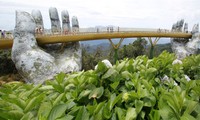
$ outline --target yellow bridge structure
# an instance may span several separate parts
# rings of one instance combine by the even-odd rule
[[[115,38],[119,38],[122,40],[125,38],[133,38],[142,37],[146,37],[150,39],[153,37],[157,40],[160,38],[191,38],[192,36],[192,34],[191,33],[177,32],[167,32],[149,31],[122,31],[118,32],[81,32],[70,34],[51,34],[37,35],[36,38],[38,44],[51,44],[56,43],[75,42],[79,41],[98,40],[106,39],[110,40]],[[13,40],[14,39],[0,39],[0,49],[7,49],[12,48]]]

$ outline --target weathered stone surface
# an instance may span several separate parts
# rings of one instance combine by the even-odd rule
[[[42,34],[44,32],[44,28],[42,15],[40,11],[38,10],[33,10],[31,14],[35,21],[36,25],[36,26],[35,30],[37,34]]]
[[[17,11],[16,14],[16,24],[14,32],[14,41],[12,49],[12,59],[18,71],[24,78],[26,82],[38,83],[42,83],[43,81],[47,79],[51,79],[56,73],[56,71],[55,58],[53,57],[49,54],[40,49],[37,44],[34,34],[36,25],[34,20],[32,16],[29,14],[30,13]]]
[[[50,8],[49,9],[49,14],[51,22],[51,27],[52,33],[60,33],[61,32],[61,28],[60,23],[59,16],[56,8],[52,7]]]
[[[76,16],[73,16],[72,19],[72,32],[77,33],[75,32],[79,32],[79,24],[78,20]]]
[[[70,22],[69,15],[67,10],[63,10],[61,13],[62,23],[62,28],[63,34],[67,34],[71,31],[70,28]]]
[[[75,71],[77,71],[81,70],[82,66],[82,50],[79,42],[75,42],[71,43],[63,43],[51,44],[43,46],[44,49],[53,56],[56,60],[56,62],[58,67],[58,71],[61,72],[67,73]],[[65,11],[60,14],[67,17],[66,18],[64,21],[66,21],[66,22],[62,29],[64,29],[68,26],[70,31],[71,29],[69,23],[70,23],[69,18],[68,20],[69,15],[67,11]],[[76,32],[80,31],[79,30],[79,24],[76,16],[73,21],[72,19],[72,25],[76,26],[77,27],[72,27],[72,29],[76,29]],[[53,23],[55,22],[50,22]],[[71,31],[68,32],[70,33]]]
[[[82,64],[82,53],[80,45],[80,43],[78,42],[64,44],[58,43],[60,44],[53,44],[42,46],[43,50],[38,46],[35,37],[36,20],[34,20],[34,18],[38,18],[38,12],[32,12],[33,16],[36,16],[33,18],[29,13],[25,12],[17,11],[16,14],[16,26],[14,32],[14,42],[12,50],[12,59],[15,64],[16,67],[19,72],[24,78],[26,82],[36,83],[34,84],[42,83],[46,80],[48,79],[52,79],[57,73],[62,72],[66,73],[81,70]],[[52,11],[50,7],[50,12],[54,11],[52,12],[50,16],[55,18],[56,14],[54,17],[55,8]],[[56,26],[52,25],[54,30],[54,28],[59,29],[59,26]],[[74,26],[79,26],[77,21],[75,24],[72,20],[72,23],[76,25]],[[55,24],[55,19],[53,19],[53,23],[51,20],[51,23]],[[78,31],[78,27],[74,28]]]
[[[199,27],[198,24],[196,25],[194,25],[193,29],[191,33],[192,33],[192,38],[190,39],[176,38],[172,38],[171,41],[172,49],[175,54],[176,54],[178,60],[179,58],[180,60],[186,57],[187,56],[194,54],[196,54],[197,50],[198,50],[198,46],[197,46],[200,42],[199,33],[200,35],[199,31]],[[186,22],[184,25],[184,20],[181,20],[179,21],[175,24],[172,26],[172,31],[177,32],[188,32],[188,25]]]

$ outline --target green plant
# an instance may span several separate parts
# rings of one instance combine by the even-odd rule
[[[186,58],[184,63],[173,66],[172,63],[175,58],[173,54],[163,52],[161,55],[153,59],[149,59],[145,56],[140,56],[135,59],[126,59],[119,61],[111,68],[107,68],[103,62],[99,62],[96,70],[91,70],[68,74],[61,73],[56,76],[54,80],[49,80],[43,85],[26,84],[18,82],[4,84],[0,88],[0,119],[3,120],[48,120],[104,120],[108,119],[117,120],[132,120],[136,119],[138,120],[142,119],[157,120],[179,119],[183,120],[190,119],[200,119],[200,105],[199,101],[200,97],[200,81],[195,76],[193,80],[188,81],[184,78],[184,74],[189,73],[186,64],[187,59],[192,59],[196,60],[198,56],[191,58]],[[167,75],[169,79],[165,81],[162,80],[163,75]],[[174,82],[178,82],[178,85],[175,85]],[[190,76],[192,75],[188,74],[186,75]]]

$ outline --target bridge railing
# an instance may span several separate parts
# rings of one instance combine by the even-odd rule
[[[46,36],[50,37],[53,36],[51,37],[62,36],[68,36],[79,35],[83,35],[98,34],[107,34],[122,33],[150,33],[155,32],[157,31],[114,31],[112,32],[103,31],[99,32],[75,32],[77,33],[70,32],[66,34],[62,33],[47,34],[36,34],[36,37],[42,37]],[[159,33],[169,33],[169,31],[165,32],[157,32]],[[176,32],[170,32],[176,34],[178,33]],[[177,32],[180,33],[182,32]]]
[[[81,35],[96,34],[106,34],[121,33],[149,33],[147,32],[152,33],[152,32],[163,33],[173,33],[177,34],[178,33],[182,33],[180,32],[170,31],[166,29],[163,29],[159,30],[159,29],[156,31],[157,30],[153,31],[155,30],[149,31],[140,31],[136,30],[130,31],[130,29],[126,30],[121,31],[123,30],[117,31],[106,31],[90,32],[68,32],[67,34],[61,33],[42,33],[44,34],[39,33],[37,34],[36,32],[35,36],[38,37],[48,36],[48,37],[52,36],[56,37],[54,36],[68,36],[77,35]],[[13,39],[13,36],[9,36],[8,38],[0,38],[0,40],[8,40]]]
[[[125,38],[144,37],[162,37],[181,38],[191,38],[191,33],[175,32],[163,31],[110,31],[112,32],[106,31],[101,31],[99,32],[73,32],[66,34],[61,33],[47,34],[36,34],[36,39],[39,43],[44,44],[54,43],[61,42],[73,42],[78,41],[95,40],[103,39],[120,38]],[[0,49],[11,48],[12,46],[13,38],[11,39],[7,39],[5,38],[0,40]]]

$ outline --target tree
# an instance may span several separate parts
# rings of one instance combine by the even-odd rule
[[[125,45],[119,50],[120,56],[119,58],[122,59],[125,57],[128,58],[134,58],[138,56],[143,55],[145,54],[146,50],[147,41],[143,38],[137,38],[132,44],[126,45]]]

